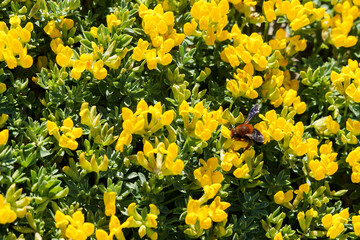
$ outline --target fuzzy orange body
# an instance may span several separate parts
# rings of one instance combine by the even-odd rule
[[[241,124],[236,127],[232,129],[231,130],[231,137],[235,139],[236,140],[242,140],[249,139],[249,135],[253,133],[253,129],[254,129],[252,125],[250,124]]]

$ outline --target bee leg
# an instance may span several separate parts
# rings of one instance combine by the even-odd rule
[[[247,141],[248,143],[247,148],[246,146],[245,151],[249,149],[252,144],[252,142],[249,138]]]

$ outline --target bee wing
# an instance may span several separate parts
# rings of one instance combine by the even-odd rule
[[[259,104],[255,104],[250,111],[245,122],[245,124],[248,124],[252,118],[258,114],[260,109],[260,108]]]
[[[247,134],[248,137],[252,139],[255,143],[260,145],[264,143],[264,137],[259,130],[258,130],[254,128],[251,134]]]

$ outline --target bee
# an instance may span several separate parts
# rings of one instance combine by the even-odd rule
[[[232,138],[239,141],[247,141],[249,145],[245,148],[247,149],[251,146],[252,142],[254,142],[259,145],[262,145],[264,142],[264,137],[259,130],[256,129],[250,124],[249,123],[253,117],[257,115],[259,113],[260,107],[258,104],[255,104],[250,111],[245,122],[245,123],[239,125],[231,129],[231,138]]]

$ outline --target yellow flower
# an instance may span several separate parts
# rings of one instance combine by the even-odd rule
[[[330,214],[326,214],[322,219],[322,223],[325,229],[327,229],[327,237],[329,237],[332,239],[334,239],[335,238],[345,230],[344,224],[348,222],[349,214],[348,209],[344,209],[339,213],[334,215]]]
[[[147,66],[149,69],[150,70],[156,69],[157,65],[156,50],[154,49],[150,49],[152,50],[147,50],[145,54],[145,58],[147,63]]]
[[[107,71],[104,67],[103,68],[104,64],[102,60],[99,60],[93,64],[92,71],[94,75],[95,79],[100,80],[104,79],[107,75]]]
[[[360,162],[360,147],[358,147],[356,148],[349,153],[346,159],[346,162],[348,162],[350,166],[354,166],[356,163]]]
[[[17,218],[17,214],[12,210],[11,211],[11,207],[10,203],[7,203],[3,195],[1,193],[0,196],[0,224],[5,224],[14,222]]]
[[[79,163],[81,167],[89,172],[94,172],[98,173],[101,171],[107,171],[108,165],[108,159],[106,155],[105,155],[102,157],[100,157],[100,161],[101,163],[100,165],[98,164],[94,153],[92,156],[90,162],[85,159],[85,152],[82,152],[79,156]]]
[[[200,223],[200,227],[204,229],[208,229],[210,228],[212,224],[212,220],[209,215],[209,207],[206,205],[201,207],[199,212],[198,217]]]
[[[19,54],[19,66],[23,67],[24,68],[30,68],[32,66],[33,62],[33,58],[29,55],[27,55],[27,49],[25,48],[23,48]]]
[[[111,28],[114,26],[115,27],[121,24],[121,20],[118,20],[116,16],[116,14],[115,16],[112,12],[111,14],[106,16],[107,27],[111,30]]]
[[[187,214],[185,218],[185,223],[188,225],[195,225],[197,220],[198,214],[200,210],[200,203],[198,200],[190,199],[187,205]]]
[[[0,134],[0,146],[5,145],[7,143],[9,135],[9,133],[8,129],[5,129],[1,131]]]
[[[215,157],[211,158],[209,158],[206,163],[203,159],[200,159],[201,164],[202,162],[203,167],[200,167],[195,170],[194,171],[194,175],[196,179],[200,182],[202,187],[206,186],[207,185],[211,185],[215,183],[221,183],[223,179],[223,175],[219,172],[214,170],[216,170],[218,166],[218,159]]]
[[[123,131],[122,131],[115,146],[115,150],[118,151],[123,152],[123,149],[124,145],[129,145],[132,141],[132,134],[128,134],[127,132]]]
[[[4,113],[2,113],[0,117],[0,127],[4,127],[3,126],[8,119],[8,115]]]
[[[12,27],[16,27],[16,26],[20,25],[21,21],[21,20],[17,15],[13,15],[15,16],[10,17],[9,22],[10,23]]]
[[[352,222],[355,235],[360,236],[360,216],[358,215],[352,217]]]
[[[74,25],[74,21],[71,19],[64,18],[63,16],[61,17],[60,18],[61,22],[60,27],[60,29],[63,29],[64,24],[66,29],[66,30],[70,30]]]
[[[309,159],[313,159],[315,155],[316,156],[318,152],[317,146],[319,142],[317,139],[311,138],[309,138],[305,141],[307,141],[307,155]]]
[[[47,129],[49,133],[49,135],[54,135],[57,131],[58,133],[59,129],[56,123],[51,121],[47,120]]]
[[[52,50],[55,54],[59,54],[57,53],[60,51],[57,50],[59,46],[64,44],[64,43],[61,38],[54,38],[56,39],[52,39],[50,43],[50,46]],[[60,46],[60,49],[59,50],[62,48]]]
[[[133,221],[133,217],[132,216],[127,219],[123,224],[121,224],[118,218],[114,215],[112,215],[110,219],[109,226],[110,234],[109,234],[103,230],[100,229],[96,230],[95,234],[97,239],[98,240],[112,240],[114,235],[115,235],[117,239],[121,240],[125,240],[125,237],[122,231],[125,228],[129,227],[130,223]]]
[[[178,147],[175,143],[171,143],[166,150],[165,144],[161,142],[157,145],[156,149],[153,149],[152,145],[147,141],[145,141],[144,148],[144,153],[140,151],[137,155],[138,163],[147,169],[155,174],[160,177],[170,175],[177,175],[181,173],[184,167],[184,163],[181,159],[176,159],[178,154]],[[154,155],[154,154],[156,154],[156,159]],[[164,155],[166,156],[164,160]],[[147,158],[146,160],[145,155]]]
[[[210,139],[212,135],[213,132],[217,129],[218,123],[217,119],[215,118],[213,114],[206,111],[205,110],[201,120],[198,120],[195,125],[195,135],[203,141],[206,141]]]
[[[67,215],[66,215],[60,211],[58,210],[57,210],[54,217],[55,218],[56,228],[60,228],[65,230],[67,225],[70,223],[71,217]]]
[[[63,133],[60,137],[59,130],[57,124],[53,122],[48,120],[47,123],[47,131],[48,129],[50,135],[54,135],[55,137],[59,142],[59,146],[73,150],[77,149],[78,143],[74,140],[77,138],[81,137],[82,133],[82,129],[80,128],[73,128],[73,124],[72,119],[68,118],[63,121],[63,125],[60,129]]]
[[[354,183],[359,183],[360,181],[360,164],[358,163],[357,163],[353,166],[352,167],[351,181]]]
[[[145,57],[145,53],[149,45],[149,42],[147,41],[145,41],[141,38],[140,38],[137,45],[133,50],[133,53],[132,58],[137,61],[140,61],[144,59]]]
[[[53,20],[51,20],[51,21],[47,23],[47,24],[44,28],[45,33],[49,35],[52,38],[57,38],[62,36],[60,32],[56,27],[55,21]]]
[[[274,240],[283,240],[283,238],[281,232],[279,232],[275,235]]]
[[[227,218],[227,214],[224,210],[231,206],[231,204],[227,202],[221,202],[221,200],[219,196],[218,195],[210,205],[208,211],[209,211],[209,215],[214,222],[221,222],[226,220]]]
[[[290,202],[293,198],[293,190],[289,190],[285,193],[282,191],[278,191],[274,196],[274,200],[276,204],[282,204]]]
[[[90,30],[91,35],[92,34],[94,38],[97,38],[97,34],[98,28],[96,27],[91,27]]]
[[[4,83],[0,83],[0,94],[4,93],[6,90],[6,84]]]
[[[76,211],[72,216],[70,220],[70,224],[67,228],[65,234],[66,237],[72,239],[77,240],[81,240],[85,239],[94,233],[94,224],[86,222],[84,216],[81,211]]]
[[[298,190],[295,190],[294,193],[298,195],[302,198],[303,198],[303,193],[306,192],[304,193],[308,194],[310,190],[310,187],[308,183],[306,183],[301,185],[300,185]]]
[[[356,136],[360,135],[360,122],[355,120],[354,122],[352,119],[348,118],[346,124],[346,129],[351,132],[354,136]]]
[[[263,3],[263,10],[265,14],[265,16],[268,22],[272,22],[272,21],[276,20],[276,15],[274,9],[274,2],[270,1],[267,1]]]
[[[129,134],[136,134],[140,135],[151,134],[156,132],[165,126],[170,125],[174,118],[175,113],[172,109],[163,113],[162,110],[161,102],[159,102],[153,106],[149,106],[143,99],[138,102],[136,113],[132,112],[129,108],[122,108],[122,114],[124,122],[123,123],[123,131]],[[151,120],[152,121],[148,122],[148,114],[151,114]]]
[[[116,197],[116,193],[114,192],[105,192],[103,198],[104,198],[105,210],[105,214],[106,216],[115,215],[116,209],[115,203]]]
[[[72,216],[66,215],[61,212],[58,210],[55,215],[55,217],[56,227],[61,229],[62,235],[65,237],[76,240],[83,240],[93,234],[94,230],[94,224],[86,222],[84,216],[81,211],[76,211]]]
[[[184,32],[187,36],[191,36],[195,31],[198,25],[196,21],[194,20],[196,19],[192,19],[192,21],[190,22],[185,23],[184,26]]]
[[[63,45],[59,45],[57,48],[57,52],[58,52],[56,57],[56,61],[59,66],[64,67],[71,66],[73,61],[73,60],[70,59],[72,58],[74,54],[72,49],[69,47],[68,46],[64,47]]]

